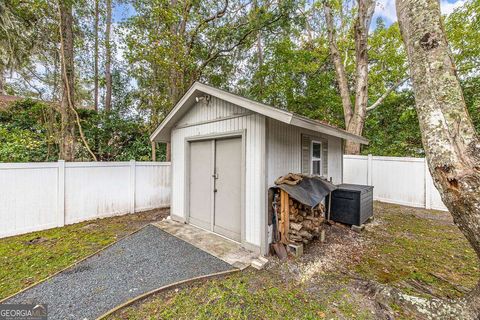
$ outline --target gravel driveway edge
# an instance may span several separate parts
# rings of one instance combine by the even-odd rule
[[[91,254],[80,259],[60,270],[47,277],[36,282],[24,288],[19,291],[8,296],[0,300],[0,304],[1,304],[10,299],[36,286],[41,284],[46,281],[66,271],[71,268],[75,267],[78,264],[98,254],[105,250],[114,245],[118,242],[137,233],[152,224],[149,223],[132,232],[127,234],[111,243],[103,247]]]
[[[144,299],[150,296],[160,292],[174,289],[183,285],[192,283],[197,281],[206,280],[217,278],[241,271],[240,269],[234,269],[232,270],[223,271],[207,275],[200,276],[184,280],[157,288],[133,298],[130,300],[122,304],[115,307],[97,318],[96,320],[102,320],[120,310],[135,303],[136,302]]]

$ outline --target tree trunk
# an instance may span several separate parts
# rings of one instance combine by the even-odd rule
[[[329,48],[331,57],[335,68],[336,77],[341,97],[344,114],[345,127],[347,129],[353,114],[353,111],[348,82],[347,74],[345,70],[339,50],[337,45],[335,28],[334,23],[332,10],[327,2],[324,7],[325,16],[326,20],[328,35]]]
[[[111,43],[110,39],[112,18],[112,0],[106,0],[106,22],[105,43],[106,49],[105,72],[106,89],[105,102],[105,108],[107,111],[111,110],[112,88],[111,62]]]
[[[169,87],[170,107],[173,107],[178,101],[183,93],[183,84],[182,86],[183,80],[183,74],[182,72],[177,70],[177,66],[179,69],[180,67],[176,65],[176,60],[174,57],[173,62],[174,66],[170,71]]]
[[[368,33],[375,6],[375,2],[371,0],[358,0],[358,15],[354,25],[355,42],[356,68],[355,99],[355,108],[353,116],[347,127],[347,131],[348,131],[357,135],[362,135],[366,116],[366,111],[368,103]],[[360,154],[360,144],[352,141],[347,141],[345,148],[346,154]]]
[[[52,75],[53,80],[52,87],[52,94],[53,100],[57,100],[59,101],[61,100],[60,93],[61,88],[60,87],[60,83],[62,78],[63,78],[62,74],[60,52],[56,50],[55,51],[53,55],[53,77]]]
[[[156,161],[156,143],[155,141],[151,141],[151,159],[152,161]]]
[[[95,13],[94,40],[94,107],[97,112],[98,110],[98,104],[99,84],[99,72],[98,68],[99,52],[99,0],[95,0]]]
[[[61,51],[60,55],[61,61],[62,83],[62,96],[60,108],[61,116],[60,151],[60,159],[73,162],[75,154],[75,127],[73,110],[74,106],[74,44],[73,25],[72,6],[70,2],[66,1],[59,1],[60,26],[61,44]]]
[[[348,139],[345,143],[344,153],[348,155],[359,155],[361,151],[361,148],[359,143],[349,140]],[[349,132],[353,133],[354,132],[349,131]]]
[[[335,29],[332,10],[327,2],[324,7],[328,34],[329,49],[335,69],[337,82],[339,87],[344,113],[345,127],[348,132],[358,135],[362,135],[365,121],[368,101],[368,32],[372,16],[374,12],[375,4],[374,0],[358,0],[358,13],[355,22],[354,32],[355,36],[356,69],[355,80],[355,102],[353,110],[351,100],[347,74],[337,45]],[[345,147],[345,153],[350,154],[360,154],[360,144],[352,141],[347,141]]]
[[[257,37],[256,45],[257,47],[257,52],[258,70],[260,71],[259,88],[259,95],[262,99],[263,98],[265,83],[263,73],[263,63],[264,65],[263,50],[261,36],[262,35],[261,31],[259,31]]]
[[[480,259],[480,141],[468,113],[445,35],[438,0],[397,0],[397,13],[402,35],[407,51],[419,122],[428,165],[436,187],[439,191],[443,201],[452,215],[455,223],[463,233]],[[480,317],[480,283],[466,299],[473,318]]]
[[[262,100],[263,98],[265,84],[265,81],[263,73],[264,58],[263,56],[262,35],[262,31],[258,29],[256,42],[257,58],[257,70],[260,72],[259,85],[258,95]],[[259,10],[259,5],[257,0],[254,0],[253,4],[254,6],[255,11],[258,12]]]
[[[6,93],[6,87],[5,89],[6,83],[5,76],[5,72],[2,66],[0,66],[0,94],[5,95]]]
[[[171,161],[171,142],[167,142],[166,145],[166,161],[169,162]]]
[[[179,20],[171,23],[169,27],[172,39],[171,45],[174,49],[171,58],[171,62],[170,75],[168,80],[169,86],[169,95],[172,108],[184,93],[185,70],[182,57],[184,54],[184,47],[182,42],[180,39],[184,37],[185,30],[187,23],[187,15],[179,16]],[[176,0],[170,0],[170,10],[175,11],[177,6],[182,5]],[[188,2],[183,3],[186,7],[181,8],[183,13],[188,12]]]

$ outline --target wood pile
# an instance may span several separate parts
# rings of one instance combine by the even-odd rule
[[[277,206],[280,210],[280,215],[278,223],[281,237],[281,242],[286,245],[290,243],[297,244],[307,244],[314,239],[320,236],[324,219],[325,208],[322,203],[317,208],[312,208],[301,203],[292,198],[291,199],[286,191],[280,190],[280,197],[276,197],[279,202]]]
[[[322,229],[322,224],[324,220],[323,216],[324,214],[324,206],[321,204],[315,208],[308,207],[290,198],[289,201],[289,222],[288,239],[293,243],[302,243],[307,244],[312,240],[319,237]]]

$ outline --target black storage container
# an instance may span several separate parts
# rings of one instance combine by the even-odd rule
[[[358,185],[350,184],[342,184],[337,186],[338,188],[332,192],[331,215],[331,219],[334,221],[346,224],[360,226],[373,215],[373,186]],[[327,209],[328,207],[328,198],[327,196]]]

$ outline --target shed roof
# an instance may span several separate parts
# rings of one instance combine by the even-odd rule
[[[368,144],[368,139],[361,136],[350,133],[340,128],[327,124],[290,112],[261,103],[229,92],[199,82],[195,82],[178,102],[158,127],[150,136],[151,141],[168,142],[170,139],[170,133],[176,124],[196,102],[196,98],[205,95],[213,96],[252,111],[284,123],[341,138],[364,144]]]

